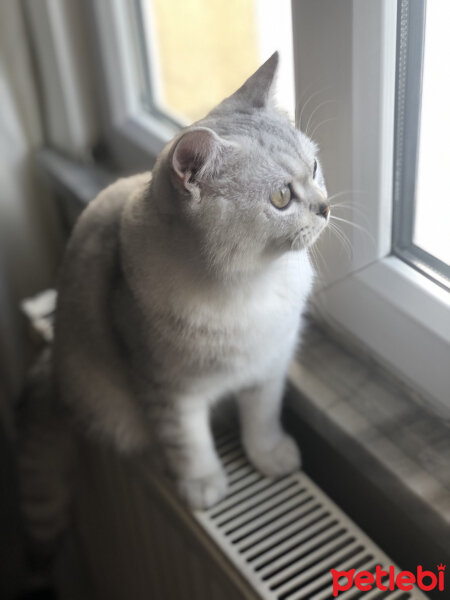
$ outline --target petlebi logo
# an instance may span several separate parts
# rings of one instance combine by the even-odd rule
[[[367,571],[362,571],[356,572],[355,568],[348,571],[339,571],[331,568],[331,572],[333,579],[333,596],[337,597],[339,592],[343,592],[348,590],[354,586],[361,591],[370,591],[375,587],[382,591],[392,591],[396,590],[407,591],[412,590],[415,584],[422,591],[431,591],[437,589],[444,592],[445,578],[445,571],[446,565],[441,564],[437,568],[437,572],[428,570],[424,570],[422,566],[418,566],[416,573],[409,571],[400,571],[396,572],[394,566],[389,566],[387,571],[382,569],[381,565],[377,565],[374,573]]]

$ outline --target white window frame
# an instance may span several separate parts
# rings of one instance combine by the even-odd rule
[[[355,195],[368,220],[361,222],[370,232],[374,242],[369,245],[367,236],[357,230],[348,229],[346,233],[352,241],[353,259],[347,262],[336,250],[336,240],[326,236],[321,242],[321,252],[327,262],[314,302],[319,314],[335,327],[342,328],[369,349],[384,363],[395,370],[438,408],[444,405],[450,406],[450,296],[448,292],[391,254],[391,240],[393,205],[393,165],[395,97],[395,55],[397,28],[397,2],[393,0],[339,0],[320,0],[313,2],[302,0],[293,2],[294,18],[295,59],[298,97],[302,90],[320,81],[335,102],[338,120],[323,125],[320,136],[325,174],[331,173],[329,193],[347,189],[363,190]],[[352,68],[342,67],[347,59]],[[359,222],[357,211],[352,220]]]
[[[305,92],[317,94],[311,106],[314,111],[322,101],[332,102],[335,119],[325,123],[316,131],[330,194],[350,189],[365,192],[355,196],[367,216],[363,224],[369,230],[373,243],[360,230],[346,229],[353,246],[353,259],[347,260],[339,250],[336,239],[326,235],[320,241],[320,253],[326,257],[314,303],[319,315],[334,327],[342,328],[413,385],[422,395],[438,405],[450,405],[449,367],[450,363],[450,298],[447,292],[391,254],[395,85],[395,60],[397,0],[293,0],[294,54],[297,98],[305,98]],[[124,0],[92,0],[84,5],[95,29],[97,68],[95,80],[99,78],[103,104],[100,111],[103,134],[119,166],[124,169],[150,168],[156,156],[177,130],[144,111],[137,95],[137,73],[131,68],[133,57],[127,26],[128,17]],[[71,56],[60,27],[73,25],[65,18],[46,33],[57,57],[60,46]],[[67,60],[52,75],[62,80],[83,70],[70,68],[71,61]],[[68,95],[61,94],[61,102],[67,122],[81,105],[71,107]],[[51,17],[52,0],[33,0],[32,4],[47,8]],[[63,0],[59,4],[63,13],[72,0]],[[358,212],[346,216],[358,222]],[[323,116],[317,111],[316,118]]]
[[[105,89],[105,101],[108,105],[109,125],[106,130],[108,142],[119,164],[126,168],[136,169],[136,159],[139,164],[144,161],[151,165],[164,146],[178,130],[176,126],[162,120],[145,110],[139,97],[138,72],[129,34],[130,17],[125,0],[92,0],[90,7],[98,36],[98,46],[101,72]]]
[[[74,159],[90,161],[93,148],[100,139],[106,145],[114,163],[121,171],[135,172],[140,169],[149,169],[164,146],[179,129],[151,115],[143,108],[139,98],[138,71],[130,37],[130,16],[127,9],[127,0],[93,0],[89,2],[74,2],[70,0],[24,0],[24,13],[31,36],[31,44],[37,70],[37,77],[42,95],[42,111],[45,122],[46,140],[51,147]]]
[[[100,135],[93,97],[93,89],[90,69],[86,66],[91,63],[84,18],[85,14],[81,3],[68,0],[23,0],[23,14],[34,66],[36,70],[34,82],[39,89],[41,115],[44,125],[46,142],[55,149],[75,159],[82,161],[89,160],[92,148]]]

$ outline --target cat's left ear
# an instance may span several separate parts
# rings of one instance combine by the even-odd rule
[[[186,131],[176,142],[171,154],[172,179],[177,187],[183,188],[187,191],[192,192],[206,178],[213,176],[218,167],[223,153],[231,144],[220,138],[215,132],[208,128],[199,128],[201,127]]]
[[[277,50],[253,75],[251,75],[239,89],[220,103],[211,113],[231,111],[235,111],[243,107],[249,107],[257,109],[266,107],[270,102],[273,95],[273,89],[279,61],[279,54]]]

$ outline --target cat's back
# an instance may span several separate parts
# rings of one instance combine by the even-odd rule
[[[67,288],[79,287],[84,288],[88,287],[90,283],[95,284],[95,279],[101,270],[100,265],[109,263],[117,248],[120,219],[123,208],[130,197],[149,182],[151,176],[149,172],[128,177],[121,178],[103,190],[99,194],[87,207],[82,213],[75,226],[67,246],[60,277],[59,286],[59,298],[65,295]]]
[[[59,351],[73,343],[71,338],[79,338],[81,332],[86,334],[87,330],[94,331],[98,329],[99,317],[104,310],[111,292],[111,286],[118,263],[118,247],[120,218],[124,207],[131,196],[145,186],[150,179],[150,173],[145,173],[118,180],[103,190],[85,209],[75,226],[67,246],[58,283],[58,303],[55,327],[55,343]]]
[[[130,197],[140,189],[145,187],[151,179],[151,173],[144,173],[119,179],[101,191],[98,195],[87,207],[81,215],[74,229],[68,245],[68,254],[75,248],[81,240],[84,242],[89,241],[94,242],[101,239],[104,243],[105,238],[109,237],[113,231],[116,232],[122,211],[124,206]],[[88,250],[92,250],[92,246],[89,246]]]

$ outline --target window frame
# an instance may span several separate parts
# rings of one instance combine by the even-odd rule
[[[90,160],[92,149],[99,137],[98,116],[93,98],[93,90],[91,69],[87,67],[90,55],[86,31],[84,5],[64,0],[57,2],[50,0],[24,0],[23,7],[24,22],[28,35],[29,50],[33,57],[36,79],[35,83],[39,93],[41,117],[44,126],[46,143],[55,149],[77,160],[85,161]]]
[[[426,1],[422,0],[411,2],[407,0],[400,0],[398,4],[398,15],[397,82],[394,180],[393,253],[406,262],[445,288],[449,290],[449,280],[444,274],[449,272],[449,267],[440,260],[414,243],[414,235],[416,200],[417,174],[419,154],[420,128],[420,119],[422,99],[422,85],[425,39]]]
[[[135,11],[136,5],[134,0],[93,0],[87,8],[93,20],[98,53],[97,71],[104,89],[103,97],[107,108],[103,117],[103,128],[108,147],[119,166],[125,170],[135,170],[142,165],[151,166],[167,142],[179,131],[180,127],[169,119],[163,118],[159,112],[152,113],[144,109],[139,95],[138,68],[133,51],[128,28],[132,27],[126,5],[128,1]]]
[[[396,71],[392,57],[395,53],[397,36],[397,1],[381,0],[375,3],[368,0],[322,0],[313,3],[301,0],[293,3],[295,35],[295,55],[297,95],[318,80],[330,90],[329,95],[335,103],[338,120],[323,124],[319,141],[325,174],[331,174],[330,193],[344,189],[365,190],[358,200],[369,220],[361,224],[366,225],[373,240],[373,244],[367,244],[367,237],[358,230],[347,229],[346,233],[352,242],[353,257],[346,261],[336,250],[336,241],[326,235],[320,242],[320,253],[328,258],[313,302],[316,315],[339,332],[348,334],[409,383],[427,400],[438,409],[450,406],[448,367],[450,363],[450,296],[445,290],[392,253],[392,243],[395,109]],[[353,219],[358,223],[358,212],[353,212]],[[349,61],[351,68],[341,67]]]

